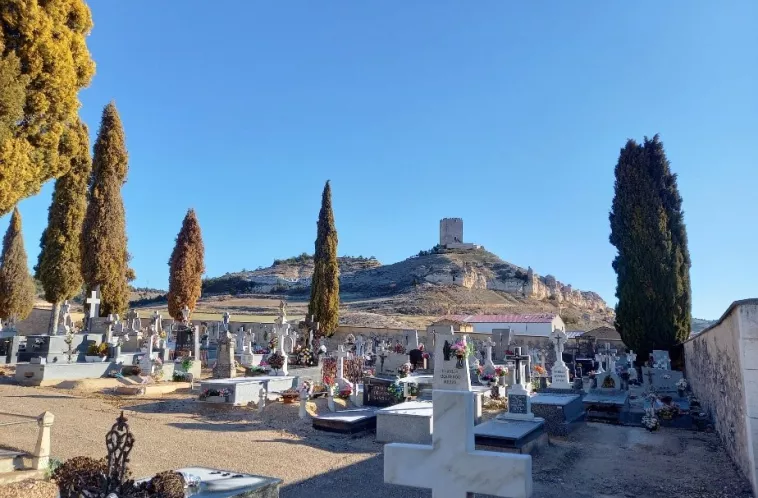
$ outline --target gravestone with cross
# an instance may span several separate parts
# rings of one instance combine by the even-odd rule
[[[187,324],[191,315],[191,311],[189,307],[186,305],[182,308],[182,314],[183,324]]]
[[[422,488],[431,488],[433,498],[467,498],[475,493],[508,498],[529,498],[532,493],[532,456],[526,455],[474,450],[474,400],[468,373],[469,366],[467,357],[460,362],[452,352],[451,347],[457,342],[451,326],[449,333],[437,333],[436,339],[432,419],[433,429],[431,445],[423,445],[396,443],[385,445],[384,454],[384,479],[386,483]]]
[[[551,387],[558,389],[571,389],[571,386],[569,382],[569,370],[563,359],[562,355],[567,338],[566,333],[559,329],[556,329],[551,336],[551,339],[555,347],[556,361],[552,367],[551,378]]]
[[[336,353],[337,359],[337,370],[336,381],[340,389],[350,384],[344,376],[344,362],[345,358],[349,357],[350,353],[346,351],[344,345],[339,345]]]
[[[97,286],[92,292],[91,296],[85,300],[89,307],[89,312],[88,316],[87,325],[88,331],[92,331],[93,324],[95,318],[99,317],[100,313],[100,305],[101,301],[100,296],[100,286]]]
[[[282,355],[284,360],[282,368],[278,369],[278,374],[284,376],[288,376],[288,354],[284,351],[283,346],[284,338],[288,335],[290,326],[287,322],[282,324],[274,324],[274,333],[277,339],[276,351],[277,351]]]
[[[533,420],[535,417],[531,410],[531,397],[526,385],[526,377],[525,373],[528,357],[530,356],[522,354],[521,347],[514,347],[514,354],[508,357],[515,365],[515,382],[508,391],[508,412],[500,414],[496,418],[502,420]]]

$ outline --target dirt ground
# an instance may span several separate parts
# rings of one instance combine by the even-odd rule
[[[36,415],[47,410],[55,415],[53,430],[53,455],[61,460],[80,455],[100,457],[105,455],[104,437],[123,408],[136,438],[131,467],[136,476],[146,476],[162,470],[193,465],[199,465],[278,477],[284,480],[281,491],[282,498],[309,498],[322,495],[327,488],[330,497],[343,498],[359,496],[366,498],[393,497],[414,498],[431,496],[431,492],[383,484],[382,445],[375,442],[372,434],[354,437],[328,434],[312,430],[309,423],[297,418],[297,405],[270,404],[261,415],[250,409],[219,407],[198,404],[190,394],[174,394],[152,399],[132,399],[62,390],[0,385],[0,411]],[[752,496],[748,482],[741,477],[723,450],[716,435],[667,429],[651,434],[642,429],[589,423],[568,438],[551,438],[551,445],[533,458],[534,498],[648,498],[669,497],[708,498],[747,498]],[[37,431],[34,425],[0,427],[0,446],[30,451],[36,440]],[[53,496],[9,487],[0,487],[0,496]],[[325,409],[320,400],[315,408]],[[7,420],[0,414],[0,423]]]

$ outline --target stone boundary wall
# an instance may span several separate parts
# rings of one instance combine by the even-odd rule
[[[716,430],[727,452],[740,470],[751,482],[754,493],[758,492],[756,461],[756,446],[758,442],[758,298],[733,302],[718,322],[684,343],[684,349],[687,377],[695,394],[713,418]]]

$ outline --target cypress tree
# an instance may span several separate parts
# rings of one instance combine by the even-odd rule
[[[205,270],[204,265],[204,247],[201,230],[194,209],[189,209],[185,217],[180,231],[177,236],[175,245],[168,264],[170,268],[168,299],[168,312],[176,320],[182,320],[182,309],[187,306],[194,311],[197,300],[201,297],[202,277]]]
[[[622,150],[615,171],[615,191],[610,218],[611,232],[610,241],[618,251],[612,265],[617,274],[617,286],[616,327],[626,345],[638,352],[641,358],[646,358],[653,349],[669,349],[689,336],[690,312],[689,254],[680,197],[676,183],[676,175],[672,174],[661,143],[657,135],[651,140],[646,138],[642,146],[631,139]]]
[[[0,317],[9,320],[22,320],[28,317],[32,310],[35,298],[35,285],[29,271],[27,258],[22,235],[22,224],[19,210],[15,208],[8,228],[3,240],[2,253],[0,257]]]
[[[332,209],[330,181],[327,181],[322,194],[322,202],[317,225],[317,237],[315,242],[314,271],[312,276],[310,301],[308,311],[309,316],[313,314],[320,327],[320,332],[328,337],[332,335],[338,326],[339,316],[339,269],[337,259],[337,252],[338,238]]]
[[[64,136],[63,142],[65,153],[71,164],[69,172],[56,181],[51,204],[48,214],[48,225],[42,235],[40,243],[41,250],[36,268],[36,277],[42,284],[45,294],[45,299],[53,305],[48,333],[56,334],[61,304],[65,300],[70,299],[80,292],[83,282],[81,272],[81,239],[82,227],[87,204],[87,194],[92,165],[89,149],[88,129],[80,120],[76,127]]]
[[[134,276],[127,264],[130,258],[127,248],[125,213],[121,189],[126,180],[128,169],[128,159],[123,128],[115,105],[112,101],[104,109],[100,127],[94,148],[93,165],[89,188],[88,203],[82,231],[82,274],[88,293],[100,285],[101,297],[101,314],[124,313],[128,305],[129,291],[128,279]]]
[[[70,163],[61,152],[61,142],[69,127],[76,127],[79,106],[78,91],[89,84],[95,68],[85,41],[92,27],[91,13],[84,0],[29,1],[25,0],[3,0],[0,4],[0,103],[0,215],[7,213],[21,199],[37,192],[45,181],[62,176],[70,170]]]

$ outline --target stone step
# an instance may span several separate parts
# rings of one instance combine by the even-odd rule
[[[9,484],[26,480],[37,480],[45,478],[46,470],[42,469],[43,470],[18,470],[10,472],[0,472],[0,485]]]
[[[24,465],[24,458],[29,456],[24,453],[5,449],[0,449],[0,473],[5,473],[12,472],[23,469]]]

